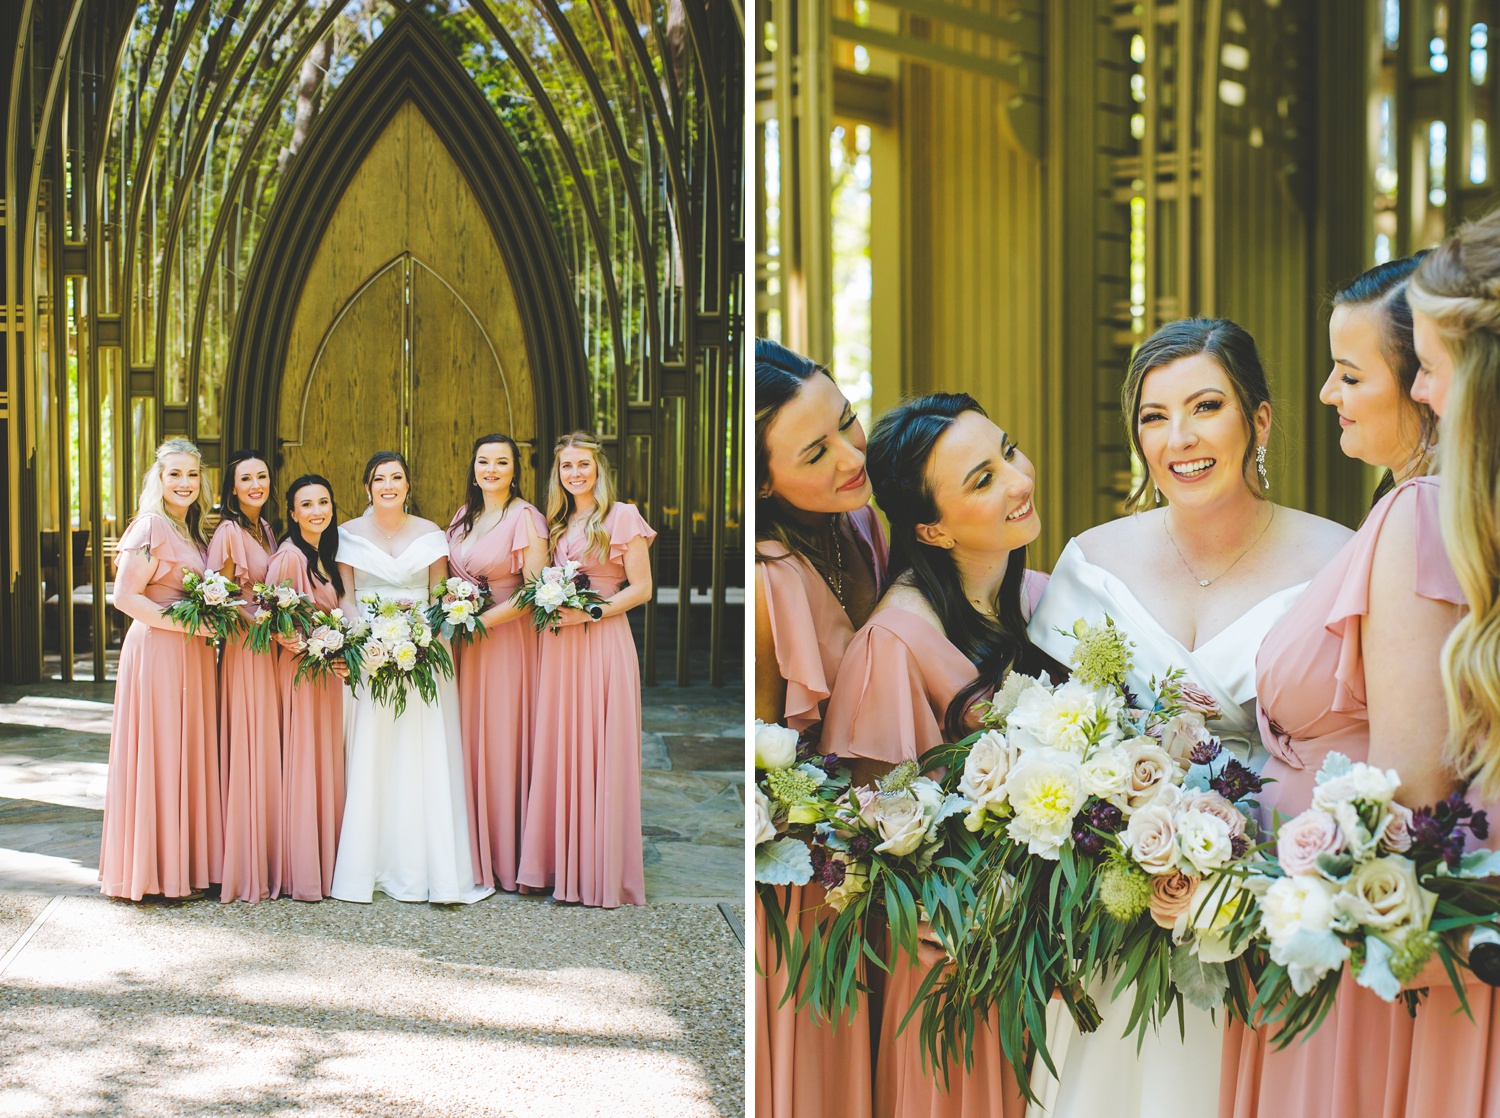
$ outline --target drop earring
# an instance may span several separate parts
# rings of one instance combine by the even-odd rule
[[[1256,457],[1257,470],[1262,487],[1264,491],[1269,492],[1270,488],[1265,462],[1266,456],[1266,447],[1262,445],[1257,448]]]
[[[1162,495],[1160,489],[1153,483],[1152,487],[1154,494],[1154,503],[1159,506],[1162,501]]]

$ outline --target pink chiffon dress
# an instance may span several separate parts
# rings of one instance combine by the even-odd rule
[[[343,718],[345,685],[334,676],[293,683],[301,657],[282,651],[277,664],[282,739],[281,808],[283,828],[281,878],[281,893],[301,901],[318,901],[330,895],[345,796]],[[318,608],[327,612],[339,607],[339,596],[331,582],[311,577],[305,554],[289,539],[272,556],[266,576],[273,586],[285,582],[312,598]]]
[[[529,785],[539,640],[529,617],[522,616],[491,629],[476,641],[455,649],[471,851],[477,885],[495,885],[514,893]],[[547,539],[546,521],[539,509],[517,498],[492,529],[466,546],[460,508],[448,530],[450,574],[477,583],[487,579],[494,605],[504,604],[521,588],[525,550],[534,538]]]
[[[553,899],[606,908],[645,903],[640,801],[641,741],[641,688],[638,659],[627,617],[618,613],[600,621],[568,626],[541,635],[530,780],[517,883],[532,889],[553,889]],[[610,539],[607,556],[587,551],[587,539],[561,539],[551,562],[579,561],[594,591],[607,599],[619,591],[626,582],[624,559],[628,544],[638,537],[650,542],[656,534],[632,503],[615,503],[604,516],[603,526]]]
[[[220,766],[223,778],[224,855],[221,900],[255,902],[280,895],[283,855],[281,728],[276,644],[266,653],[252,653],[241,634],[226,641],[219,667]],[[208,569],[218,571],[232,563],[231,575],[248,602],[254,583],[265,583],[271,555],[238,523],[225,519],[215,531],[208,553]],[[260,523],[270,547],[276,544],[269,523]]]
[[[126,633],[120,654],[112,722],[100,862],[101,893],[139,901],[145,894],[184,897],[219,880],[223,852],[222,839],[215,664],[214,649],[204,638],[152,627],[135,619]],[[132,521],[118,542],[117,559],[128,551],[148,551],[157,564],[144,593],[163,608],[183,597],[183,573],[204,573],[204,552],[158,515],[148,513]]]
[[[1467,1118],[1500,1114],[1500,1086],[1492,1069],[1500,1069],[1494,992],[1474,981],[1465,988],[1480,1027],[1453,1013],[1458,1003],[1445,977],[1436,983],[1414,1022],[1402,1004],[1389,1004],[1352,982],[1346,972],[1334,1007],[1314,1034],[1276,1052],[1266,1032],[1231,1022],[1224,1042],[1219,1111],[1221,1118]],[[1370,739],[1360,629],[1370,607],[1370,575],[1377,542],[1391,510],[1401,501],[1415,504],[1417,574],[1412,593],[1430,600],[1461,605],[1463,597],[1444,550],[1439,527],[1437,478],[1420,478],[1405,482],[1380,501],[1338,555],[1315,576],[1300,599],[1267,634],[1257,658],[1261,734],[1272,755],[1262,774],[1271,781],[1259,797],[1265,818],[1294,816],[1310,806],[1316,775],[1328,753],[1337,751],[1357,761],[1368,759]]]
[[[947,739],[942,727],[950,701],[976,677],[975,665],[927,618],[896,606],[878,609],[849,645],[828,706],[821,745],[823,751],[895,765],[919,757]],[[960,1063],[949,1064],[949,1088],[925,1066],[917,1019],[897,1032],[928,972],[946,959],[940,948],[924,940],[915,966],[902,953],[887,978],[875,1065],[874,1114],[880,1118],[1022,1118],[1026,1109],[1023,1093],[1000,1047],[993,1010],[989,1027],[975,1039],[972,1068],[965,1071]],[[1027,571],[1025,590],[1032,607],[1039,601],[1047,576]]]
[[[757,895],[755,915],[755,1093],[757,1118],[796,1118],[805,1114],[826,1118],[869,1118],[872,1104],[871,1026],[868,1005],[862,1000],[853,1021],[815,1022],[808,1010],[796,1011],[793,1001],[781,1002],[786,990],[784,969],[777,966],[762,901]],[[791,556],[780,543],[763,541],[756,544],[757,554],[773,560],[756,564],[757,590],[767,605],[779,671],[786,684],[783,724],[800,732],[820,722],[855,628],[824,578],[802,558]],[[887,560],[886,540],[874,508],[866,506],[848,517],[879,583],[883,579]],[[824,887],[813,882],[785,888],[788,921],[799,920],[804,936],[810,935],[823,907]]]

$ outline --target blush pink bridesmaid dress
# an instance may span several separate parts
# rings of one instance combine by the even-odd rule
[[[223,776],[224,858],[221,900],[254,902],[278,896],[281,890],[282,842],[281,734],[277,660],[279,645],[260,655],[249,650],[242,635],[226,640],[219,668],[220,765]],[[232,563],[232,576],[248,602],[254,583],[265,582],[271,555],[245,528],[226,518],[215,531],[208,554],[208,569],[218,571]],[[270,525],[262,520],[261,527],[271,548],[276,546]]]
[[[784,968],[772,968],[775,956],[762,904],[757,896],[755,923],[755,1093],[757,1118],[798,1118],[807,1114],[827,1118],[867,1118],[871,1114],[873,1079],[869,1006],[862,1000],[853,1021],[815,1023],[808,1010],[797,1011],[792,1001],[782,1002],[786,987]],[[827,583],[803,558],[791,558],[778,542],[761,541],[756,552],[774,561],[756,563],[757,588],[768,608],[779,673],[786,683],[784,724],[801,732],[820,722],[855,628]],[[868,506],[849,514],[850,525],[863,545],[878,585],[885,575],[887,544],[874,508]],[[787,888],[787,910],[808,936],[819,918],[826,890],[816,882]]]
[[[635,647],[627,617],[618,613],[600,621],[568,626],[541,635],[530,782],[517,883],[533,889],[552,889],[554,899],[605,908],[645,903],[640,803],[641,737],[641,684]],[[580,561],[593,589],[607,599],[620,590],[626,579],[623,559],[629,543],[638,537],[650,542],[656,535],[632,503],[615,503],[605,515],[603,525],[611,540],[606,557],[586,551],[586,541],[562,539],[550,562]]]
[[[893,605],[878,609],[849,645],[828,707],[821,744],[823,751],[894,765],[919,757],[947,739],[942,727],[950,701],[976,676],[975,666],[929,619]],[[993,1010],[990,1027],[976,1038],[972,1068],[965,1071],[959,1063],[950,1064],[948,1089],[925,1067],[917,1020],[896,1033],[927,973],[946,958],[937,946],[923,942],[916,966],[902,953],[886,979],[875,1074],[874,1113],[878,1118],[1022,1118],[1026,1109],[1023,1093],[1000,1047]],[[1047,576],[1027,571],[1025,589],[1031,607],[1040,599]]]
[[[219,880],[222,857],[221,809],[214,650],[205,639],[147,625],[133,620],[121,647],[112,723],[100,863],[101,893],[139,902],[145,894],[184,897]],[[182,579],[184,572],[204,573],[204,553],[160,516],[149,513],[132,521],[118,542],[117,555],[148,549],[157,566],[144,594],[162,608],[183,597]]]
[[[539,640],[529,617],[520,617],[487,631],[479,640],[455,649],[471,851],[477,885],[495,885],[514,893],[529,785]],[[448,530],[450,574],[475,583],[487,578],[494,604],[505,604],[522,585],[525,550],[534,539],[547,540],[546,518],[531,504],[515,497],[499,522],[480,538],[466,542],[461,523],[464,510],[460,508]]]
[[[1489,1031],[1496,1014],[1493,992],[1475,981],[1465,988],[1481,1027],[1452,1013],[1458,1002],[1444,976],[1413,1021],[1402,1004],[1388,1004],[1352,982],[1346,972],[1335,1006],[1315,1033],[1281,1051],[1274,1051],[1265,1034],[1231,1021],[1224,1043],[1219,1113],[1222,1118],[1472,1118],[1500,1114],[1500,1088],[1493,1071],[1500,1048]],[[1421,477],[1401,484],[1374,507],[1355,536],[1309,584],[1304,594],[1267,634],[1257,659],[1261,736],[1273,755],[1262,775],[1272,780],[1259,798],[1266,820],[1274,810],[1287,819],[1310,807],[1316,774],[1328,753],[1336,750],[1356,761],[1368,758],[1369,736],[1360,625],[1370,606],[1370,576],[1376,545],[1391,510],[1398,502],[1412,502],[1415,509],[1417,574],[1412,593],[1434,601],[1462,604],[1464,600],[1443,548],[1438,519],[1438,479]]]
[[[330,895],[345,796],[343,723],[344,685],[335,677],[293,684],[300,658],[283,650],[277,660],[282,736],[281,806],[282,834],[281,892],[299,901],[318,901]],[[311,577],[306,557],[293,541],[287,539],[270,559],[266,580],[273,585],[285,582],[312,598],[318,608],[328,612],[339,607],[339,597],[331,582]]]

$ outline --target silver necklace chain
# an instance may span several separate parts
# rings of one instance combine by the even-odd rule
[[[1260,533],[1234,560],[1230,565],[1218,574],[1208,579],[1200,578],[1187,561],[1171,534],[1167,521],[1167,514],[1163,514],[1163,524],[1165,533],[1184,567],[1200,586],[1206,588],[1226,575],[1257,545],[1266,533],[1274,520],[1276,506],[1273,503],[1267,523]]]

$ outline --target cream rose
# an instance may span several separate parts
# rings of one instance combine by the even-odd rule
[[[1124,833],[1124,842],[1132,857],[1147,873],[1157,875],[1170,873],[1174,870],[1177,857],[1176,832],[1173,819],[1174,813],[1172,808],[1160,805],[1151,805],[1143,808],[1132,815]]]
[[[755,790],[755,820],[754,827],[755,833],[754,844],[758,845],[775,839],[777,834],[773,821],[773,811],[770,801],[758,786]]]
[[[913,854],[927,837],[942,806],[943,798],[940,788],[930,780],[918,778],[907,792],[895,795],[877,795],[868,800],[861,794],[862,816],[882,840],[875,850],[898,857]]]
[[[1409,926],[1425,927],[1437,897],[1419,886],[1413,862],[1403,857],[1389,856],[1370,860],[1357,866],[1334,902],[1337,913],[1360,925],[1381,932],[1389,932]]]
[[[1206,729],[1204,716],[1198,712],[1189,710],[1170,719],[1161,728],[1161,747],[1185,773],[1190,765],[1190,755],[1197,746],[1213,739]]]
[[[790,767],[795,761],[799,734],[795,730],[773,723],[767,723],[756,719],[754,730],[755,766],[760,769],[777,770]]]
[[[1141,738],[1130,742],[1126,748],[1131,767],[1129,780],[1125,789],[1128,808],[1133,811],[1139,810],[1156,799],[1164,787],[1171,786],[1176,766],[1171,756],[1151,739]]]
[[[1097,747],[1080,766],[1080,773],[1085,789],[1089,794],[1110,800],[1125,794],[1130,785],[1133,766],[1128,752],[1121,746]]]
[[[1180,810],[1202,812],[1222,819],[1228,827],[1231,839],[1239,837],[1244,833],[1246,818],[1234,805],[1218,792],[1206,791],[1188,795],[1181,801]]]
[[[1335,921],[1334,903],[1335,887],[1323,878],[1310,874],[1298,874],[1275,880],[1260,899],[1263,928],[1273,944],[1284,944],[1298,931],[1327,932]]]
[[[389,658],[389,652],[386,646],[380,641],[372,637],[363,644],[361,651],[362,666],[371,673],[383,666]]]
[[[826,891],[825,902],[836,911],[841,913],[855,897],[868,891],[869,887],[868,869],[860,862],[845,862],[844,867],[844,876],[842,882],[834,888]]]
[[[1175,928],[1180,919],[1189,913],[1191,901],[1198,886],[1199,878],[1174,870],[1151,878],[1149,907],[1151,918],[1159,927],[1169,930]]]
[[[1344,836],[1336,821],[1327,812],[1316,809],[1308,809],[1281,826],[1277,834],[1277,855],[1283,870],[1292,875],[1316,873],[1319,855],[1339,853],[1344,844]]]
[[[201,596],[205,604],[213,606],[221,605],[227,602],[229,595],[226,587],[220,580],[208,579],[203,583]]]
[[[277,605],[282,608],[286,608],[295,604],[301,596],[292,586],[281,586],[276,589],[275,596]]]
[[[979,810],[996,811],[1005,803],[1005,781],[1011,769],[1012,757],[1010,746],[1002,733],[993,730],[984,734],[975,741],[966,762],[958,788],[959,793],[976,805]]]

